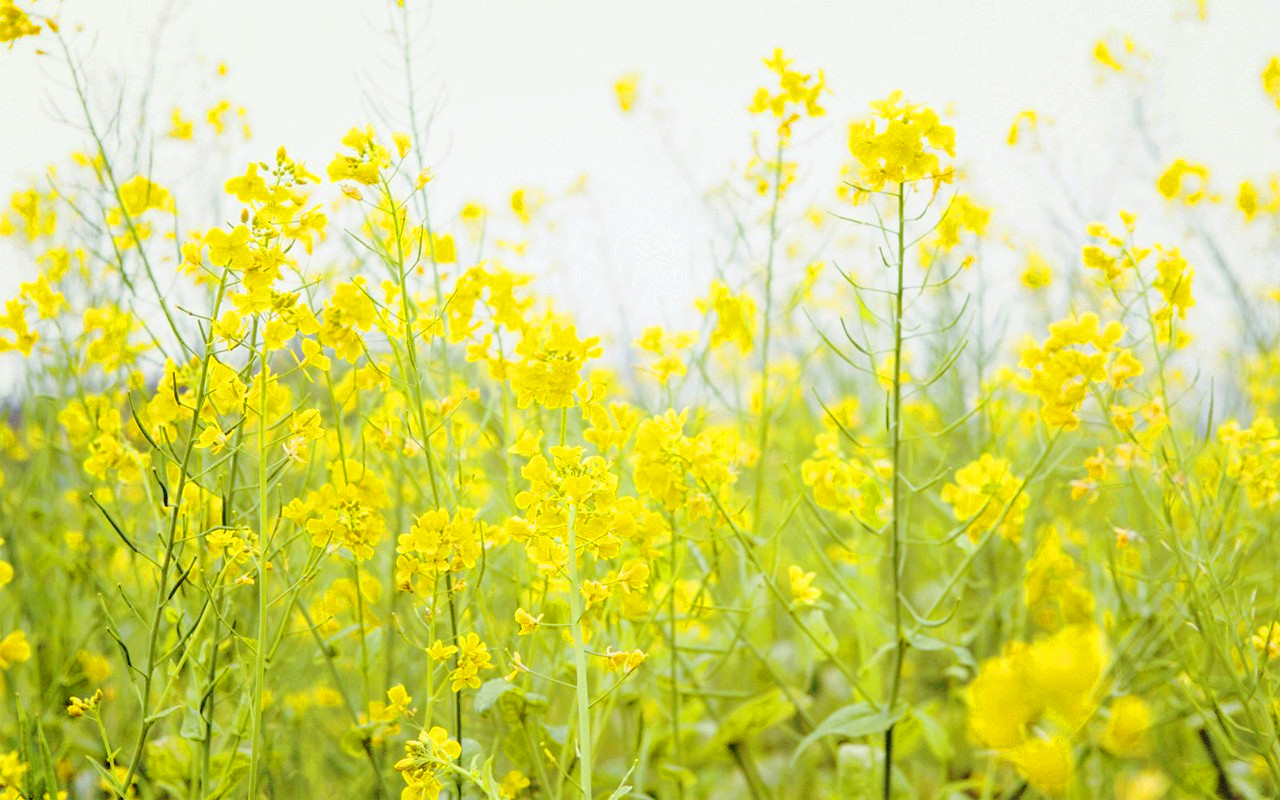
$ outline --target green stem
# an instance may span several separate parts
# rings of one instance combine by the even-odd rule
[[[760,367],[760,424],[753,517],[753,532],[758,534],[761,529],[761,520],[763,489],[766,472],[766,454],[769,438],[770,414],[768,386],[769,357],[771,338],[771,326],[775,253],[777,237],[777,221],[781,195],[783,140],[779,137],[775,155],[773,190],[769,219],[769,241],[765,267],[764,308],[762,323],[762,333]]]
[[[671,738],[670,753],[677,758],[680,754],[680,690],[678,680],[678,638],[676,604],[677,595],[678,547],[678,534],[674,514],[669,517],[671,532],[670,559],[670,587],[668,591],[668,605],[670,652],[671,712]],[[677,797],[683,797],[683,781],[677,774],[675,778]]]
[[[894,629],[894,655],[890,678],[890,685],[885,712],[891,714],[898,698],[906,646],[902,621],[902,557],[904,545],[902,537],[902,416],[902,370],[903,328],[902,324],[905,262],[905,184],[898,184],[897,207],[898,214],[896,280],[893,321],[894,351],[891,426],[892,492],[891,507],[891,534],[889,549]],[[891,798],[894,725],[890,724],[884,735],[884,768],[882,797]]]
[[[592,800],[592,748],[590,700],[585,646],[582,633],[581,620],[583,613],[577,564],[576,544],[574,528],[577,507],[570,505],[567,536],[569,581],[570,585],[568,590],[574,651],[578,721],[578,743],[581,779],[580,784],[583,800]]]
[[[264,696],[268,631],[267,626],[266,558],[270,548],[268,533],[267,488],[267,424],[266,419],[269,370],[265,339],[260,354],[260,381],[258,433],[259,445],[258,472],[259,538],[257,588],[257,634],[255,644],[254,675],[254,690],[251,702],[251,750],[247,800],[256,800],[262,749],[262,700]]]

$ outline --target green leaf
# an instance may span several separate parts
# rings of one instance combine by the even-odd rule
[[[565,743],[569,733],[569,725],[552,725],[544,722],[542,726],[545,733],[555,744],[563,746]]]
[[[478,689],[474,698],[474,709],[476,713],[484,713],[495,704],[502,695],[517,688],[504,678],[496,678],[487,681]]]
[[[24,781],[27,797],[43,797],[47,792],[51,796],[57,793],[57,782],[52,757],[40,719],[28,717],[24,709],[19,702],[18,715],[21,732],[20,749],[20,757],[28,766]]]
[[[846,738],[856,738],[885,732],[903,716],[901,710],[888,714],[882,709],[864,702],[859,702],[838,709],[826,718],[817,728],[801,741],[793,754],[791,761],[795,762],[803,751],[819,739],[829,736],[840,736]]]
[[[196,741],[202,741],[206,735],[206,722],[194,708],[185,708],[178,735],[185,740]]]
[[[619,800],[631,794],[633,787],[626,783],[636,768],[639,761],[633,761],[627,771],[623,776],[617,789],[609,795],[608,800]]]
[[[917,632],[909,632],[908,639],[912,648],[921,651],[938,651],[952,649],[952,645],[947,642],[925,634]]]
[[[731,743],[743,741],[750,734],[761,731],[792,718],[796,712],[795,706],[780,689],[775,688],[763,695],[739,706],[721,722],[718,732],[710,744],[710,748],[719,749]]]
[[[346,729],[339,739],[339,746],[341,751],[352,757],[362,757],[367,754],[370,737],[369,733],[362,725]]]
[[[954,756],[954,747],[946,730],[942,723],[929,713],[916,708],[912,713],[914,718],[920,723],[926,746],[934,757],[940,762],[946,763]]]

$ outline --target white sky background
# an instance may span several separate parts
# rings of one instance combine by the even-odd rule
[[[953,109],[959,163],[968,171],[967,191],[996,208],[996,232],[1066,258],[1080,245],[1053,231],[1044,211],[1067,208],[1040,158],[1004,144],[1011,120],[1031,107],[1056,121],[1045,133],[1046,148],[1088,216],[1113,222],[1118,208],[1161,210],[1153,181],[1159,172],[1132,131],[1135,85],[1166,162],[1176,155],[1211,165],[1215,188],[1232,198],[1238,181],[1280,169],[1280,114],[1262,94],[1259,75],[1268,57],[1280,53],[1280,1],[1209,0],[1207,21],[1196,20],[1194,0],[968,0],[638,2],[453,0],[432,6],[417,66],[430,94],[442,100],[426,153],[437,176],[434,202],[449,217],[469,198],[498,209],[517,185],[561,193],[582,173],[589,175],[587,198],[559,220],[555,249],[533,251],[525,269],[543,264],[558,300],[578,314],[583,330],[634,335],[647,324],[688,323],[692,297],[703,293],[713,273],[712,243],[724,241],[705,211],[703,191],[740,173],[751,154],[751,130],[764,127],[744,111],[755,87],[770,80],[760,58],[781,45],[800,69],[826,70],[828,116],[797,125],[797,158],[814,202],[831,209],[849,121],[865,114],[868,102],[901,87],[910,100]],[[101,111],[122,82],[136,83],[149,57],[158,64],[153,134],[164,133],[174,104],[195,118],[222,96],[248,108],[255,140],[202,153],[192,173],[193,148],[158,140],[155,179],[183,195],[188,174],[208,176],[197,192],[242,171],[245,160],[268,158],[281,143],[321,174],[348,126],[376,120],[366,92],[393,106],[403,97],[404,74],[386,34],[385,0],[180,0],[160,37],[153,39],[158,13],[169,4],[147,0],[64,0],[58,15],[82,57]],[[52,109],[74,110],[58,60],[34,55],[29,40],[0,55],[0,200],[87,143],[83,131],[58,121]],[[1098,38],[1130,34],[1150,56],[1139,84],[1101,76],[1090,55]],[[633,115],[620,114],[611,88],[616,77],[633,70],[641,74],[639,107]],[[1276,270],[1241,238],[1233,257],[1253,283]],[[0,290],[8,295],[30,267],[11,250],[0,249]],[[1163,214],[1139,234],[1178,237],[1177,217]],[[1223,212],[1223,229],[1235,236],[1240,227]],[[218,220],[187,218],[191,227],[208,227]],[[227,78],[213,74],[220,60],[230,65]],[[625,332],[614,314],[621,307],[628,320]],[[1213,284],[1206,267],[1196,278]]]

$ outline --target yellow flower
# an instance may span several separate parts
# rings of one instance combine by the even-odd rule
[[[210,262],[216,266],[226,266],[233,269],[244,269],[253,257],[249,247],[250,232],[246,226],[240,225],[228,232],[218,228],[211,229],[205,234],[203,242],[209,249],[208,257]]]
[[[431,510],[417,517],[409,533],[400,535],[397,540],[396,577],[397,585],[403,590],[412,590],[416,579],[426,579],[429,585],[433,585],[438,573],[455,572],[474,567],[480,558],[482,551],[483,524],[476,520],[474,509],[458,508],[451,518],[448,511],[441,509]]]
[[[392,141],[396,148],[398,156],[402,159],[406,157],[411,149],[411,139],[408,133],[401,132],[392,132]]]
[[[1041,399],[1041,415],[1046,425],[1070,431],[1079,426],[1078,410],[1088,396],[1091,385],[1112,379],[1108,369],[1126,328],[1115,320],[1101,328],[1096,314],[1090,313],[1071,317],[1049,324],[1049,337],[1041,345],[1031,341],[1022,347],[1020,366],[1031,374],[1017,382],[1018,388]],[[1130,357],[1121,362],[1112,384],[1117,387],[1131,376],[1141,373],[1141,364]]]
[[[813,605],[821,598],[822,590],[812,585],[817,575],[813,572],[805,572],[800,566],[791,565],[788,571],[790,590],[794,603],[798,605],[807,606]]]
[[[772,55],[764,60],[765,65],[778,76],[778,88],[776,94],[762,86],[756,90],[748,109],[753,114],[769,113],[779,122],[778,133],[780,140],[785,141],[791,137],[791,125],[803,116],[816,117],[825,114],[825,110],[817,103],[825,87],[825,78],[820,70],[816,76],[790,69],[791,60],[785,58],[782,49],[774,49]]]
[[[330,300],[324,307],[323,323],[320,332],[319,339],[322,344],[334,348],[336,356],[353,364],[364,352],[365,346],[361,334],[372,327],[376,316],[376,307],[365,291],[363,278],[358,276],[350,282],[339,285]]]
[[[436,800],[443,787],[438,777],[446,763],[456,760],[461,754],[461,745],[450,738],[444,728],[436,726],[428,730],[424,729],[417,739],[405,743],[405,756],[396,763],[394,768],[401,773],[406,785],[401,795],[401,800]]]
[[[1147,768],[1132,774],[1117,777],[1115,784],[1115,797],[1119,800],[1160,800],[1165,797],[1171,782],[1160,770]]]
[[[1129,758],[1145,756],[1149,751],[1147,736],[1151,723],[1151,709],[1145,701],[1135,695],[1125,695],[1114,701],[1111,705],[1109,722],[1100,741],[1101,746],[1115,757]]]
[[[1265,661],[1275,658],[1280,658],[1280,622],[1273,622],[1272,624],[1259,627],[1251,640],[1253,646],[1263,657]]]
[[[904,103],[902,92],[894,91],[886,99],[872,103],[872,115],[851,125],[848,140],[849,148],[858,168],[853,199],[858,203],[869,192],[885,190],[886,186],[906,184],[928,179],[932,182],[935,193],[943,183],[952,183],[953,170],[941,160],[942,155],[954,157],[955,130],[941,123],[937,113],[928,107]]]
[[[194,445],[197,449],[209,449],[211,453],[217,454],[230,443],[230,437],[220,429],[216,422],[211,422],[201,432]]]
[[[1110,48],[1104,40],[1098,40],[1095,45],[1093,51],[1094,60],[1101,65],[1117,72],[1122,72],[1124,69],[1123,65],[1112,55]]]
[[[1252,508],[1269,507],[1280,502],[1280,434],[1274,421],[1264,414],[1259,414],[1248,428],[1243,428],[1233,419],[1218,428],[1218,437],[1226,449],[1226,476],[1238,482],[1244,488],[1247,501]]]
[[[922,243],[921,248],[924,255],[922,262],[926,267],[937,251],[945,252],[952,250],[960,243],[962,233],[968,231],[978,238],[984,234],[990,219],[991,210],[979,205],[966,194],[957,194],[936,227],[934,236]]]
[[[91,697],[83,698],[72,696],[69,700],[66,711],[69,716],[76,718],[95,713],[103,698],[103,693],[102,689],[97,689]]]
[[[1038,122],[1038,115],[1036,111],[1032,110],[1024,110],[1015,117],[1007,136],[1007,142],[1010,147],[1015,146],[1018,142],[1020,138],[1020,130],[1024,127],[1029,131],[1034,132]]]
[[[614,84],[614,90],[619,107],[624,113],[632,111],[637,98],[637,90],[639,78],[639,73],[632,72],[620,77]]]
[[[1096,706],[1096,692],[1107,661],[1101,630],[1092,623],[1069,625],[1048,638],[1033,643],[1026,651],[1028,669],[1035,690],[1044,704],[1047,714],[1069,728],[1077,728],[1087,720]]]
[[[16,630],[5,636],[0,642],[0,669],[7,669],[14,664],[27,661],[31,654],[31,649],[25,634],[22,630]]]
[[[1028,289],[1039,290],[1048,287],[1052,282],[1053,275],[1051,266],[1043,256],[1033,250],[1028,256],[1025,268],[1021,275],[1021,281]]]
[[[22,296],[34,303],[41,318],[50,319],[58,315],[59,311],[66,306],[65,296],[60,292],[53,289],[49,282],[49,274],[42,271],[34,282],[21,283],[20,289]]]
[[[378,478],[358,465],[348,466],[345,470],[336,462],[331,467],[335,480],[308,494],[304,505],[312,510],[303,524],[315,547],[345,547],[359,560],[366,560],[374,555],[374,545],[381,541],[385,532],[385,523],[380,509],[387,503],[386,492]]]
[[[527,408],[534,403],[548,409],[570,407],[575,404],[575,393],[582,382],[580,373],[588,359],[599,357],[602,352],[596,337],[579,340],[574,325],[562,325],[550,320],[545,326],[529,326],[514,352],[521,359],[512,366],[510,380],[520,408]]]
[[[431,646],[426,649],[426,653],[433,661],[443,661],[459,650],[455,645],[445,645],[441,640],[437,639]]]
[[[535,617],[523,608],[518,608],[515,614],[515,619],[519,626],[519,635],[523,636],[532,633],[540,624],[544,615],[540,614]]]
[[[506,774],[502,780],[500,786],[500,791],[505,798],[516,798],[523,790],[531,785],[530,781],[520,770],[512,770]]]
[[[194,122],[184,116],[180,108],[175,107],[171,113],[171,119],[172,125],[167,135],[171,138],[182,140],[190,140],[193,136]]]
[[[623,651],[613,651],[611,647],[607,647],[604,656],[606,669],[611,672],[620,672],[628,673],[638,668],[646,659],[646,655],[641,650]]]
[[[1002,751],[1016,747],[1030,736],[1031,726],[1043,720],[1055,723],[1064,733],[1075,733],[1088,719],[1096,708],[1097,694],[1107,659],[1100,629],[1092,623],[1070,625],[1050,636],[1031,643],[1012,643],[1004,654],[984,661],[968,690],[969,732],[975,743]]]
[[[1280,55],[1270,59],[1263,71],[1261,75],[1264,91],[1267,95],[1271,97],[1278,107],[1280,107]]]
[[[12,42],[21,37],[39,34],[42,30],[41,26],[34,23],[25,11],[17,7],[12,0],[0,0],[0,43]],[[48,24],[52,30],[57,31],[56,25],[49,19]]]
[[[952,506],[955,518],[960,521],[968,520],[966,532],[971,540],[976,542],[990,530],[997,530],[1003,538],[1016,542],[1020,536],[1026,509],[1031,501],[1029,495],[1022,491],[1022,481],[1011,473],[1009,460],[984,453],[978,460],[970,463],[956,472],[955,483],[949,483],[942,488],[941,499]]]
[[[747,293],[734,294],[724,282],[718,279],[713,282],[708,296],[696,301],[697,308],[704,314],[714,313],[716,317],[716,325],[711,334],[711,347],[717,347],[726,343],[731,343],[736,345],[740,353],[745,354],[752,350],[754,340],[756,304]]]
[[[1207,196],[1208,190],[1209,172],[1207,166],[1178,158],[1167,167],[1157,180],[1156,186],[1160,194],[1168,200],[1178,199],[1189,205],[1194,205]]]
[[[1148,55],[1140,50],[1131,36],[1122,36],[1112,40],[1111,45],[1105,40],[1097,41],[1092,52],[1094,61],[1104,69],[1118,73],[1124,72],[1134,65],[1137,59],[1144,58]]]
[[[660,385],[666,385],[673,376],[684,376],[687,372],[687,367],[680,353],[697,342],[697,334],[689,331],[684,332],[666,333],[660,325],[646,328],[641,338],[632,343],[656,357],[651,363],[641,369],[655,377]]]
[[[352,127],[340,142],[352,151],[353,155],[337,154],[327,168],[328,177],[333,181],[354,180],[365,185],[374,185],[378,183],[381,169],[390,166],[391,162],[390,156],[386,148],[376,141],[373,126],[369,125],[363,130],[357,127]]]
[[[225,116],[230,109],[230,103],[225,100],[221,100],[206,111],[206,119],[209,125],[214,129],[215,135],[221,136],[225,132],[226,126]]]
[[[491,668],[491,658],[486,644],[481,641],[476,633],[471,632],[458,639],[458,655],[455,669],[450,673],[451,690],[458,693],[463,687],[478,688],[482,685],[477,673],[483,670]]]
[[[457,260],[455,244],[453,237],[449,234],[433,234],[431,238],[431,254],[435,263],[442,264],[453,263]]]
[[[1056,736],[1050,739],[1033,738],[1019,745],[1006,753],[1008,760],[1014,764],[1030,786],[1051,797],[1065,793],[1072,777],[1071,747],[1064,737]]]
[[[1027,564],[1024,585],[1026,606],[1031,617],[1042,629],[1053,632],[1066,626],[1091,621],[1094,617],[1094,598],[1085,585],[1086,573],[1074,559],[1062,551],[1061,538],[1056,528],[1051,528],[1045,535],[1034,556]]]
[[[977,675],[968,688],[968,727],[970,736],[977,745],[994,748],[1009,748],[1015,746],[1025,738],[1028,726],[1038,718],[1043,708],[1039,698],[1026,685],[1023,654],[1025,647],[1010,648],[1010,653],[983,661]]]
[[[1240,185],[1237,197],[1237,207],[1244,217],[1246,223],[1252,222],[1258,211],[1259,205],[1258,193],[1256,187],[1249,181],[1243,181]]]
[[[510,199],[510,206],[513,211],[521,221],[526,224],[530,223],[532,213],[536,204],[534,200],[534,193],[530,190],[523,188],[519,188],[512,192]]]

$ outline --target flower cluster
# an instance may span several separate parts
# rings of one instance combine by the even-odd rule
[[[754,300],[746,293],[734,293],[722,280],[715,280],[712,285],[709,296],[698,300],[696,304],[699,311],[705,314],[715,314],[716,323],[711,336],[711,347],[717,347],[726,343],[733,343],[741,354],[746,354],[752,350],[756,325],[756,308]]]
[[[576,403],[575,394],[582,382],[581,372],[587,360],[601,356],[598,338],[578,339],[574,326],[549,321],[545,326],[529,326],[514,351],[520,360],[510,366],[510,382],[520,408],[526,408],[534,404],[550,409],[571,407]]]
[[[451,516],[447,510],[437,509],[419,515],[409,533],[398,536],[396,551],[396,584],[404,591],[414,591],[415,587],[430,590],[441,573],[474,568],[482,552],[485,524],[476,519],[476,510],[460,508]],[[425,586],[419,586],[417,579],[425,579]]]
[[[809,117],[818,117],[826,112],[819,104],[819,98],[826,88],[823,74],[820,70],[816,77],[790,68],[792,61],[784,57],[782,49],[775,49],[772,55],[764,60],[765,65],[778,76],[778,87],[775,92],[763,86],[756,90],[748,109],[753,114],[771,114],[778,122],[778,134],[781,142],[790,139],[792,124],[800,119],[802,113]]]
[[[1218,428],[1218,438],[1225,449],[1225,476],[1238,483],[1243,489],[1248,503],[1255,508],[1272,506],[1280,502],[1280,434],[1274,421],[1269,416],[1261,415],[1254,419],[1251,425],[1242,428],[1238,422],[1231,420]]]
[[[690,438],[683,433],[689,415],[687,409],[677,413],[673,410],[641,421],[636,432],[633,480],[637,490],[643,496],[652,499],[671,513],[686,508],[691,520],[709,516],[715,511],[716,498],[726,499],[736,480],[738,469],[749,457],[733,428],[711,427]]]
[[[395,763],[395,769],[400,772],[406,784],[400,800],[436,800],[444,789],[439,777],[449,764],[461,756],[461,744],[449,738],[448,731],[441,727],[435,726],[428,730],[424,729],[418,738],[405,743],[405,756]]]
[[[1032,786],[1049,795],[1061,795],[1069,783],[1072,770],[1071,740],[1097,708],[1103,674],[1107,663],[1102,634],[1095,624],[1070,625],[1050,636],[1030,644],[1014,643],[1004,654],[982,662],[977,676],[968,688],[970,734],[976,744],[993,749],[1018,768]]]
[[[941,156],[954,157],[955,130],[942,123],[936,112],[928,107],[906,103],[900,91],[895,91],[883,100],[872,104],[872,115],[851,125],[847,144],[856,164],[853,181],[855,192],[853,196],[856,203],[870,193],[924,180],[932,181],[934,193],[942,185],[953,181],[953,172]]]
[[[1016,541],[1020,538],[1026,510],[1030,503],[1030,497],[1023,489],[1023,481],[1013,474],[1008,459],[984,453],[979,459],[964,466],[955,473],[954,482],[943,487],[940,499],[951,505],[956,519],[966,522],[965,532],[972,541],[977,542],[990,531],[996,531],[1005,539]]]
[[[1048,338],[1042,343],[1029,342],[1022,348],[1020,366],[1030,373],[1018,383],[1020,389],[1039,398],[1041,402],[1041,415],[1047,426],[1071,431],[1080,424],[1078,413],[1089,392],[1098,384],[1108,384],[1114,388],[1121,388],[1132,378],[1142,374],[1143,366],[1129,349],[1117,347],[1126,330],[1120,322],[1112,321],[1102,328],[1097,315],[1092,312],[1051,323]]]

